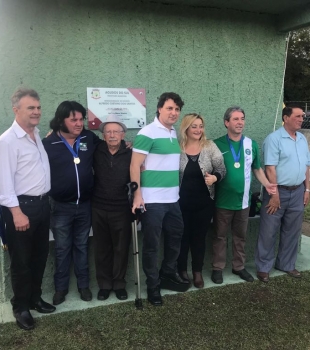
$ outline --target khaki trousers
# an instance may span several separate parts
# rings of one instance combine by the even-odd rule
[[[212,259],[213,270],[224,270],[226,263],[227,235],[228,230],[231,229],[232,239],[232,252],[233,250],[232,268],[237,271],[244,269],[245,259],[245,241],[247,229],[249,212],[250,207],[237,211],[218,208],[215,209],[214,222],[215,228],[213,238],[213,261]]]

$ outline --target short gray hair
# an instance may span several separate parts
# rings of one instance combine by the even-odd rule
[[[233,112],[237,111],[243,113],[243,114],[245,118],[245,113],[243,109],[241,107],[237,106],[232,106],[228,108],[225,113],[224,116],[223,121],[224,119],[224,124],[225,126],[225,121],[226,121],[230,122],[229,121]]]
[[[37,100],[38,101],[40,101],[40,99],[39,95],[35,90],[23,87],[19,87],[13,94],[11,98],[12,107],[17,107],[21,99],[26,96],[29,96]]]

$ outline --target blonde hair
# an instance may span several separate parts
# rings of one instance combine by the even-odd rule
[[[201,148],[202,148],[208,145],[209,141],[206,137],[204,127],[205,129],[205,125],[204,120],[202,116],[196,113],[189,113],[191,114],[186,114],[181,121],[179,135],[180,133],[180,145],[182,150],[185,150],[186,145],[188,140],[186,132],[191,125],[196,119],[200,119],[203,125],[203,130],[202,135],[199,142]]]

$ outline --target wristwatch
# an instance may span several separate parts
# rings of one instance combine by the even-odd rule
[[[310,189],[307,189],[304,191],[309,192],[310,192]]]

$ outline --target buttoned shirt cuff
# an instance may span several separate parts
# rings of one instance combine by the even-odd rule
[[[15,207],[19,207],[19,202],[16,195],[7,196],[1,195],[0,195],[0,205],[3,206],[10,208]]]

